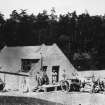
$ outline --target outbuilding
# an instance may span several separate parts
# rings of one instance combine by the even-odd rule
[[[12,75],[12,76],[9,74],[0,74],[4,81],[5,79],[6,86],[7,88],[14,89],[19,89],[28,87],[29,90],[32,90],[36,85],[36,78],[38,71],[40,74],[40,70],[42,72],[44,71],[47,75],[49,79],[49,82],[50,84],[54,82],[54,81],[58,82],[64,79],[68,79],[72,78],[74,72],[75,74],[76,70],[70,62],[68,58],[66,56],[57,45],[58,44],[48,45],[43,44],[39,46],[25,46],[7,47],[7,46],[2,49],[0,53],[0,71],[2,71],[7,72],[21,74],[19,75]],[[56,73],[56,76],[55,81],[53,77],[54,72]]]

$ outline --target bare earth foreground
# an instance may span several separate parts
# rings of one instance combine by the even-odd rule
[[[0,105],[105,105],[105,94],[93,93],[92,94],[88,93],[73,92],[67,93],[60,91],[57,91],[53,92],[39,92],[41,93],[35,92],[29,93],[13,92],[0,92]]]

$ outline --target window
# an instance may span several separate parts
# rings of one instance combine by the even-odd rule
[[[36,63],[35,64],[40,60],[38,59],[21,59],[21,71],[24,72],[29,72],[31,69],[32,64]]]
[[[43,66],[42,69],[43,71],[47,71],[47,66]]]

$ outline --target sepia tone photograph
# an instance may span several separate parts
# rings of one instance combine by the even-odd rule
[[[105,5],[105,1],[103,0],[41,0],[0,0],[0,105],[105,105]]]

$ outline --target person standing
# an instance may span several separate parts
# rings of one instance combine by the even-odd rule
[[[42,85],[42,82],[41,75],[38,71],[36,75],[37,87]]]
[[[57,81],[57,72],[54,70],[53,69],[52,76],[52,82],[54,85]]]

